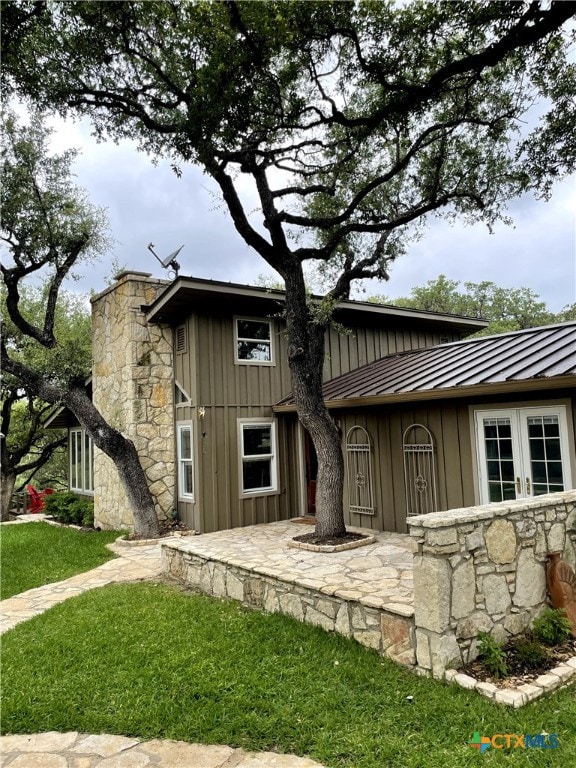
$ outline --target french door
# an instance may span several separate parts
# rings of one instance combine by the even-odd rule
[[[561,406],[475,411],[475,419],[478,459],[480,497],[481,503],[497,502],[505,500],[524,498],[561,491],[572,487],[569,459],[569,447],[565,407]]]

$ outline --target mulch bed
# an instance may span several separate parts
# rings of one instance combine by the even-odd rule
[[[314,532],[309,533],[293,537],[294,541],[316,545],[335,546],[357,541],[368,538],[366,534],[347,532],[341,536],[333,537],[323,537],[318,535]]]
[[[159,538],[165,538],[174,535],[177,531],[186,532],[192,530],[181,521],[174,521],[172,522],[166,522],[161,525],[160,530]],[[123,537],[128,541],[137,541],[147,538],[140,535],[134,534],[130,534]]]
[[[576,656],[576,639],[570,639],[564,643],[554,647],[546,648],[547,657],[537,668],[531,668],[522,663],[516,656],[514,643],[511,643],[505,647],[508,676],[504,678],[495,679],[479,658],[458,670],[478,680],[491,683],[503,688],[511,688],[530,682],[551,669]]]

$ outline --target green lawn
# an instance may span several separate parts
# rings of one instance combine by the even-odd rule
[[[81,531],[70,528],[61,528],[41,522],[33,522],[16,525],[0,525],[0,561],[1,571],[0,586],[1,598],[4,599],[32,588],[62,580],[74,575],[91,569],[105,562],[115,555],[104,546],[118,537],[120,533],[113,531]]]
[[[225,744],[252,750],[273,750],[309,755],[328,766],[356,768],[457,768],[482,765],[553,766],[565,768],[576,765],[576,690],[572,687],[519,710],[497,707],[479,695],[411,674],[351,641],[279,615],[263,615],[235,604],[189,593],[169,584],[112,585],[74,598],[15,628],[3,637],[2,680],[2,732],[7,733],[74,730]],[[467,744],[473,735],[558,733],[558,749],[489,749],[483,756]]]

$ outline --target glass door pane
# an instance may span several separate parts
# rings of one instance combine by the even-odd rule
[[[511,417],[483,418],[483,432],[486,468],[486,476],[488,492],[488,501],[495,502],[516,498],[515,474]]]
[[[478,474],[481,503],[498,502],[562,491],[573,487],[569,461],[569,440],[565,406],[559,405],[535,407],[517,408],[488,411],[477,411],[475,415],[478,457]]]
[[[523,440],[526,447],[526,459],[525,474],[530,487],[529,493],[535,496],[548,493],[563,491],[567,486],[567,477],[570,473],[566,462],[567,450],[563,443],[563,431],[566,427],[561,421],[560,412],[552,413],[543,408],[538,414],[532,410],[523,414]]]

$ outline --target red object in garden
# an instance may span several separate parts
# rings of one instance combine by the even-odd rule
[[[44,508],[44,497],[53,493],[53,489],[48,488],[43,491],[38,491],[31,485],[27,485],[26,488],[30,498],[29,512],[33,514],[38,513]]]

